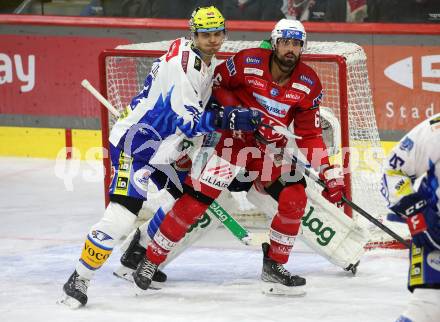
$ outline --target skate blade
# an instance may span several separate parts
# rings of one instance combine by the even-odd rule
[[[140,288],[133,282],[134,294],[137,296],[141,296],[154,294],[158,291],[162,289],[153,284],[153,281],[150,285],[148,289],[144,290]]]
[[[262,288],[262,293],[266,295],[273,296],[278,296],[297,297],[301,297],[306,295],[306,291],[305,286],[286,286],[278,283],[264,282],[263,281]]]
[[[132,273],[135,271],[131,269],[123,266],[119,266],[113,273],[113,275],[117,277],[125,280],[132,283],[134,282],[133,279]]]
[[[60,305],[63,305],[71,309],[77,309],[83,306],[79,301],[74,298],[67,295],[66,294],[63,298],[59,299],[56,303]]]

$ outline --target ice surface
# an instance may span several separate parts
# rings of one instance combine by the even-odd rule
[[[247,321],[251,322],[324,321],[330,322],[359,321],[371,322],[394,321],[403,310],[409,295],[406,289],[407,251],[371,251],[365,255],[359,267],[358,275],[354,277],[329,263],[298,242],[286,268],[307,278],[307,295],[300,298],[263,296],[259,279],[262,257],[261,249],[243,246],[221,228],[183,254],[164,269],[170,278],[161,290],[135,297],[132,285],[111,275],[117,265],[120,254],[117,248],[107,264],[98,272],[89,289],[89,304],[84,308],[73,311],[55,303],[62,294],[62,286],[72,272],[81,250],[83,239],[91,225],[100,219],[103,211],[103,186],[97,175],[98,162],[64,163],[56,165],[52,160],[0,158],[0,322],[14,321],[39,322],[60,321],[64,322],[89,321],[123,322],[134,321]],[[71,173],[70,178],[60,179],[62,173]]]

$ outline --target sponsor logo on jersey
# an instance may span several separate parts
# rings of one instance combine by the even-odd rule
[[[178,55],[180,43],[181,43],[181,39],[176,39],[171,45],[166,55],[165,59],[167,62],[172,58]]]
[[[223,189],[227,188],[232,181],[236,174],[239,169],[233,165],[229,162],[215,155],[213,155],[207,164],[201,175],[200,181],[207,185],[217,189]]]
[[[422,272],[423,272],[422,268],[422,264],[423,263],[419,262],[411,265],[410,274],[410,285],[417,285],[422,283],[423,282],[422,277]]]
[[[256,93],[253,93],[253,95],[259,104],[265,108],[268,112],[271,115],[283,118],[286,116],[288,111],[291,106],[292,105],[286,104],[284,104]]]
[[[408,178],[404,178],[406,179],[401,179],[396,183],[394,187],[395,193],[396,195],[401,197],[406,196],[412,193],[413,193],[412,188],[411,180]]]
[[[307,94],[310,94],[310,88],[302,84],[298,83],[292,83],[291,87],[294,88],[295,88],[304,92]]]
[[[230,76],[234,76],[236,73],[236,69],[235,64],[232,57],[231,57],[226,60],[226,66]]]
[[[195,70],[201,71],[202,63],[200,58],[196,56],[195,58],[194,65],[194,69],[197,69]]]
[[[323,92],[321,91],[319,95],[312,101],[312,108],[315,108],[319,106],[322,100],[323,96]]]
[[[259,89],[265,89],[269,86],[268,85],[267,81],[259,79],[260,78],[249,76],[245,76],[245,81],[252,87]]]
[[[254,65],[261,64],[262,60],[260,57],[256,57],[248,56],[245,58],[245,64],[252,64]]]
[[[186,74],[187,70],[187,69],[189,57],[189,51],[183,51],[182,54],[181,64],[183,69]]]
[[[317,236],[316,241],[322,246],[327,246],[336,234],[336,231],[330,227],[324,225],[323,221],[316,217],[312,216],[314,211],[314,207],[310,206],[310,209],[308,213],[302,217],[302,224],[303,230],[306,228]]]
[[[399,147],[401,150],[409,152],[410,151],[413,149],[414,143],[409,137],[407,137],[400,143]]]
[[[314,81],[309,77],[305,75],[300,75],[300,80],[310,85],[311,86],[315,85],[314,84]]]
[[[270,90],[270,94],[275,97],[279,95],[279,90],[277,88],[273,88]]]
[[[225,164],[227,165],[218,166],[210,168],[207,170],[209,174],[210,173],[216,175],[220,177],[227,178],[227,179],[231,177],[232,176],[232,172],[229,166],[229,165]]]
[[[412,258],[418,258],[422,256],[423,255],[422,250],[421,248],[414,247],[412,250]]]
[[[437,271],[440,271],[440,251],[436,250],[431,252],[430,252],[427,257],[427,261],[428,265]]]
[[[257,68],[245,67],[244,70],[244,74],[252,74],[260,76],[262,76],[264,72],[263,71],[263,70]]]
[[[148,188],[149,178],[152,172],[146,169],[140,169],[136,171],[133,176],[134,181],[137,187],[144,191],[148,191]]]
[[[124,177],[118,177],[116,186],[117,190],[120,190],[117,194],[123,194],[125,193],[120,193],[122,192],[121,190],[124,190],[126,195],[126,190],[128,189],[128,178]]]
[[[301,100],[304,96],[304,94],[300,93],[298,93],[292,90],[288,90],[287,92],[286,90],[285,98],[290,101],[297,102]]]

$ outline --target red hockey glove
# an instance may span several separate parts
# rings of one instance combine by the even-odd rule
[[[341,169],[339,165],[331,165],[324,168],[319,175],[321,180],[325,183],[326,187],[323,191],[322,194],[326,199],[332,203],[340,205],[344,192],[344,184],[343,177]]]

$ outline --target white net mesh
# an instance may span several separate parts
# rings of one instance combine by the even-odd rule
[[[348,143],[350,154],[349,164],[351,175],[351,190],[352,200],[372,215],[382,220],[383,216],[387,213],[385,202],[380,193],[380,175],[383,153],[381,146],[374,112],[366,62],[366,55],[361,47],[352,43],[330,42],[316,42],[310,41],[307,50],[303,55],[303,60],[315,70],[319,76],[324,88],[324,98],[322,104],[330,109],[342,125],[347,124],[348,130],[342,129],[341,137],[348,131]],[[157,51],[164,51],[168,49],[170,41],[126,45],[117,47],[119,53],[113,53],[105,58],[106,94],[110,102],[119,110],[123,110],[134,96],[142,89],[144,79],[149,72],[151,64],[158,55]],[[264,217],[259,215],[259,211],[245,199],[245,193],[234,193],[231,199],[230,208],[234,215],[240,215],[242,221],[253,224],[264,222]],[[226,53],[233,53],[245,48],[259,47],[260,41],[227,41],[223,44],[221,52]],[[147,205],[153,209],[170,201],[165,194],[158,193]],[[378,244],[386,242],[390,239],[382,233],[373,232]],[[346,62],[346,71],[341,70],[337,62],[339,58]],[[146,51],[140,56],[133,56],[140,53],[129,53],[130,49]],[[401,226],[391,226],[392,229],[402,234]],[[341,155],[336,155],[332,161],[341,163]],[[371,226],[364,219],[358,218],[360,223]],[[114,118],[110,117],[110,128]],[[344,78],[347,85],[345,91],[344,84]]]

